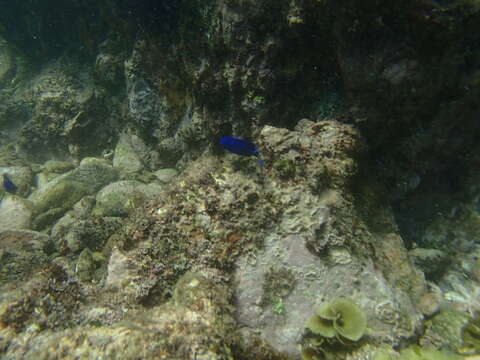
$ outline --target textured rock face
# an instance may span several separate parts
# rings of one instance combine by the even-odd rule
[[[244,256],[237,261],[235,275],[237,282],[237,314],[239,323],[259,331],[262,337],[275,348],[293,355],[298,353],[307,320],[319,306],[341,297],[351,297],[368,315],[369,326],[372,330],[370,336],[382,341],[396,343],[399,339],[413,336],[420,323],[422,317],[417,311],[410,297],[411,293],[422,294],[424,285],[421,275],[415,271],[408,259],[402,243],[396,243],[391,246],[405,257],[392,254],[392,262],[385,262],[384,274],[377,271],[368,245],[374,238],[356,211],[348,185],[356,173],[355,164],[363,149],[361,140],[353,128],[331,122],[313,123],[302,119],[295,131],[265,127],[261,133],[262,145],[267,149],[266,156],[271,160],[274,173],[271,179],[266,180],[273,197],[281,202],[281,209],[265,240],[263,248],[254,256]],[[285,181],[285,167],[276,164],[290,160],[296,170],[287,172],[291,177]],[[391,277],[391,272],[399,272],[398,278]],[[401,278],[408,286],[403,287],[398,282]],[[387,237],[379,241],[388,241]],[[410,289],[417,286],[416,291]]]
[[[93,211],[96,215],[103,216],[125,216],[128,212],[128,199],[135,193],[137,188],[141,183],[134,181],[123,180],[125,181],[114,182],[108,185],[99,191],[96,198],[96,205]]]
[[[55,178],[47,183],[43,186],[35,191],[29,196],[29,200],[33,202],[37,216],[36,221],[38,229],[41,229],[58,219],[77,202],[85,196],[96,193],[100,188],[116,179],[118,175],[116,170],[112,166],[102,159],[90,158],[84,158],[80,164],[79,167]],[[52,213],[52,216],[47,216]]]
[[[118,218],[90,217],[80,220],[69,212],[53,228],[52,237],[59,252],[49,266],[44,247],[10,247],[18,236],[33,236],[31,232],[7,234],[0,258],[15,269],[14,274],[2,273],[4,284],[0,298],[0,343],[7,359],[23,354],[40,359],[74,349],[84,357],[123,355],[126,359],[141,355],[145,358],[190,359],[192,352],[205,359],[296,359],[311,339],[305,325],[318,307],[340,298],[351,298],[368,318],[368,333],[348,353],[329,348],[339,359],[355,358],[354,352],[366,358],[372,357],[379,343],[397,346],[407,339],[414,338],[422,325],[423,314],[441,314],[442,298],[427,293],[423,274],[415,268],[399,234],[390,208],[379,202],[371,183],[358,185],[360,160],[367,148],[356,127],[335,121],[313,122],[303,118],[293,130],[264,126],[256,142],[266,163],[261,167],[255,158],[207,154],[189,165],[163,192],[137,209],[123,222]],[[112,168],[98,159],[86,159],[75,169],[61,176],[75,177],[80,183],[98,171],[97,180],[112,179]],[[433,324],[422,340],[426,345],[443,339],[437,329],[444,325]],[[10,282],[29,275],[30,262],[42,269],[18,289]],[[473,258],[467,265],[475,272]],[[450,284],[460,285],[449,276]],[[18,260],[11,263],[12,253]],[[473,298],[469,310],[474,308]]]
[[[140,314],[132,314],[122,323],[111,327],[101,326],[88,326],[55,332],[25,333],[19,337],[3,326],[0,330],[1,345],[8,345],[9,352],[3,355],[1,359],[14,359],[20,356],[29,358],[42,359],[60,358],[64,359],[93,358],[151,359],[192,359],[192,353],[197,359],[214,360],[225,360],[232,359],[230,347],[229,333],[234,323],[228,307],[229,292],[227,288],[215,284],[208,276],[190,272],[181,279],[175,289],[176,297],[167,304],[145,311]],[[7,318],[0,303],[0,324]]]
[[[117,145],[115,149],[115,153],[113,159],[113,166],[119,170],[120,176],[121,178],[128,179],[136,173],[140,171],[144,168],[144,164],[142,162],[142,158],[139,153],[146,147],[139,138],[135,136],[130,136],[127,134],[122,134]],[[140,145],[135,147],[135,142]]]
[[[18,281],[23,280],[29,277],[41,267],[47,263],[47,257],[44,250],[49,244],[50,240],[49,236],[37,232],[25,230],[0,230],[0,286]]]
[[[236,359],[284,359],[277,349],[295,358],[310,340],[304,325],[316,307],[340,297],[352,298],[368,315],[369,331],[352,352],[331,355],[340,359],[372,359],[378,342],[397,347],[410,342],[447,346],[455,352],[465,349],[462,332],[466,325],[478,337],[470,315],[479,310],[480,274],[478,240],[480,217],[478,100],[480,96],[479,1],[466,1],[246,0],[118,1],[56,1],[54,13],[42,2],[12,2],[0,12],[0,30],[9,43],[0,40],[0,166],[8,167],[22,197],[30,193],[34,164],[24,167],[16,153],[38,159],[67,158],[71,164],[45,163],[39,176],[42,185],[30,196],[38,209],[32,227],[46,231],[61,216],[52,231],[54,249],[44,249],[50,238],[35,232],[7,231],[0,232],[0,352],[7,358],[46,358],[77,349],[82,357],[118,356],[173,358],[229,359],[229,347]],[[122,214],[126,219],[91,216],[98,190],[121,178],[149,183],[158,166],[186,169],[167,186],[137,186],[132,197],[123,196],[111,207],[100,199],[95,215]],[[267,163],[261,169],[254,159],[219,154],[218,137],[225,135],[248,137],[258,144]],[[119,323],[130,310],[150,318],[127,325]],[[234,339],[231,312],[234,304],[241,337]],[[235,287],[235,301],[221,289],[226,283]],[[11,198],[4,198],[0,211],[11,213]],[[422,330],[420,312],[431,319]],[[70,171],[83,157],[103,155],[106,161],[88,157]],[[444,263],[440,248],[451,261]],[[29,55],[36,64],[24,62]],[[75,204],[74,214],[65,213]],[[28,284],[17,282],[30,277]]]

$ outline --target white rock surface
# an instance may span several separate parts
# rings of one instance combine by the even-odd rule
[[[0,230],[15,229],[30,229],[33,213],[33,205],[30,201],[26,200],[14,195],[8,195],[1,201],[0,206]]]

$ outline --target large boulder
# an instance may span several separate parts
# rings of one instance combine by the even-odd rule
[[[77,168],[57,177],[50,181],[41,188],[32,193],[29,198],[35,205],[36,212],[39,216],[55,209],[55,216],[42,224],[47,225],[62,216],[64,212],[71,208],[76,203],[85,196],[94,194],[102,187],[116,179],[118,175],[116,170],[104,160],[93,158],[84,158]]]
[[[7,229],[30,229],[33,215],[34,209],[33,203],[27,200],[21,198],[17,196],[10,195],[2,199],[0,203],[0,229],[4,230]]]

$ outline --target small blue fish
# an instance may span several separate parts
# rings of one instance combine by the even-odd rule
[[[261,154],[254,144],[249,141],[242,139],[234,137],[229,136],[225,136],[220,139],[220,144],[226,149],[231,152],[239,155],[248,156],[254,156],[258,158],[258,161],[262,175],[263,177],[265,160],[261,158]]]
[[[220,139],[220,143],[223,147],[231,152],[240,155],[261,157],[259,152],[254,144],[246,140],[234,137],[229,136],[225,136]]]
[[[8,174],[4,173],[3,176],[3,185],[5,190],[10,193],[15,194],[17,190],[17,188],[10,178]]]

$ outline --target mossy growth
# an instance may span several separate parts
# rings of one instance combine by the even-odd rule
[[[133,192],[127,196],[127,200],[125,202],[124,208],[127,213],[130,213],[144,204],[146,200],[146,198],[145,194],[139,191],[135,191]]]
[[[480,314],[477,313],[475,317],[464,327],[462,331],[462,335],[463,345],[462,350],[467,353],[473,353],[478,354],[480,351]]]
[[[394,355],[382,350],[375,355],[374,360],[458,360],[463,359],[463,357],[453,353],[441,350],[438,350],[432,347],[422,347],[414,345],[400,351],[400,356]]]
[[[301,356],[302,360],[319,360],[323,359],[323,356],[318,352],[315,349],[307,347],[307,348],[302,349],[301,354]]]
[[[280,159],[276,161],[275,161],[273,165],[274,168],[277,172],[279,176],[280,177],[284,179],[289,179],[294,178],[297,172],[296,164],[293,160],[285,159]]]
[[[295,285],[295,276],[292,271],[286,268],[270,268],[265,275],[265,279],[263,285],[263,289],[262,306],[271,306],[274,313],[278,315],[283,315],[285,312],[285,308],[282,300],[289,294]]]

